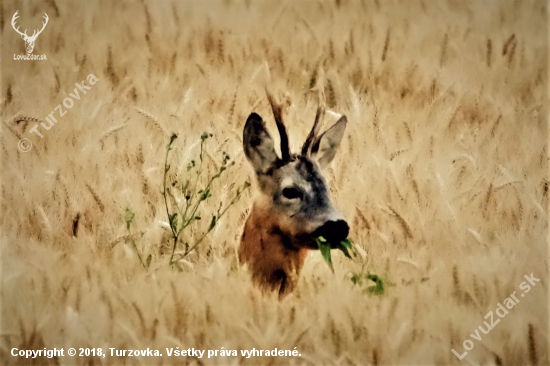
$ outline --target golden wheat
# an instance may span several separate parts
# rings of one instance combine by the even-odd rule
[[[163,358],[87,357],[35,360],[44,364],[375,364],[548,364],[548,230],[547,75],[546,3],[541,0],[513,1],[315,1],[294,2],[221,0],[204,2],[149,1],[85,2],[54,0],[43,3],[4,2],[2,15],[3,67],[2,79],[1,296],[0,358],[9,364],[30,364],[30,360],[11,356],[11,348],[28,349],[81,347],[162,350]],[[233,196],[232,192],[253,176],[242,150],[242,129],[249,112],[256,111],[267,120],[272,136],[277,136],[264,92],[265,86],[285,95],[291,149],[304,140],[319,102],[327,103],[326,126],[343,113],[349,120],[345,139],[326,175],[334,202],[351,224],[351,236],[362,255],[354,262],[335,252],[333,276],[318,252],[310,253],[295,292],[282,302],[253,288],[246,268],[239,266],[236,251],[253,192],[246,192],[198,247],[180,263],[180,271],[168,267],[170,231],[162,196],[164,158],[169,137],[176,132],[171,174],[184,173],[191,160],[198,157],[202,132],[212,133],[203,165],[207,173],[219,169],[218,155],[225,152],[236,162],[212,188],[213,195],[201,215],[206,219]],[[172,358],[163,350],[173,347],[219,350],[299,349],[300,358],[261,357]],[[14,61],[9,56],[24,52],[22,39],[11,29],[10,17],[19,9],[22,27],[31,29],[45,11],[51,20],[36,42],[35,53],[47,53],[48,61]],[[484,316],[511,295],[531,272],[541,280],[478,342],[469,336],[486,320]],[[42,138],[30,132],[92,72],[99,80],[66,113]],[[377,274],[385,283],[384,295],[371,295],[365,286],[350,281],[357,274]],[[192,244],[206,232],[200,222],[186,231],[182,243]],[[150,268],[143,269],[132,243],[152,258]],[[462,353],[467,339],[475,345],[461,362],[450,350]],[[30,153],[17,149],[21,138],[33,141]],[[124,217],[127,208],[136,214],[129,232]]]

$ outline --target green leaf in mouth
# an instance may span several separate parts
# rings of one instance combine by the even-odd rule
[[[332,263],[331,254],[330,249],[331,251],[330,245],[323,236],[319,236],[316,240],[317,243],[320,251],[325,261],[326,261],[330,268],[333,273],[334,271]]]
[[[344,255],[350,259],[352,259],[352,257],[350,254],[351,251],[351,254],[355,255],[352,241],[348,238],[343,241],[341,241],[337,247],[337,249],[340,249],[344,254]]]
[[[332,272],[334,272],[331,255],[331,243],[327,242],[325,238],[321,236],[316,238],[317,244],[322,255],[325,260],[329,266]],[[342,251],[346,257],[352,260],[356,253],[353,246],[353,242],[348,238],[336,244],[335,250],[336,248]]]

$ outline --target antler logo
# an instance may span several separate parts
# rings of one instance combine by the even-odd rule
[[[44,15],[45,20],[42,24],[42,29],[38,30],[34,30],[33,34],[30,36],[27,35],[27,29],[23,32],[19,31],[19,27],[16,24],[16,19],[19,18],[17,10],[12,19],[11,24],[14,30],[19,34],[20,34],[24,41],[27,55],[30,55],[33,51],[37,37],[42,33],[47,24],[49,19],[46,13]]]

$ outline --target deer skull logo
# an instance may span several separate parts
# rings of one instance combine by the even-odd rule
[[[14,30],[19,34],[20,34],[25,43],[25,46],[27,54],[32,54],[35,44],[35,42],[39,34],[43,31],[47,24],[49,19],[45,12],[44,16],[45,21],[42,24],[42,29],[38,30],[34,30],[33,34],[30,36],[27,35],[26,28],[24,32],[19,31],[19,27],[16,24],[16,20],[19,16],[18,15],[18,11],[16,11],[12,18],[11,24]]]

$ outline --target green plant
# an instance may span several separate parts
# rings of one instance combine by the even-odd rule
[[[331,255],[331,243],[327,242],[325,238],[321,236],[316,238],[317,244],[322,255],[325,260],[329,266],[332,272],[334,272]],[[356,255],[355,249],[351,240],[348,238],[337,244],[335,249],[341,250],[344,254],[344,255],[350,259],[353,259],[352,256],[355,257]]]
[[[170,229],[172,245],[169,264],[178,266],[177,262],[185,257],[199,246],[207,235],[211,232],[230,207],[238,201],[244,191],[250,187],[250,183],[246,181],[242,186],[238,187],[232,199],[225,206],[220,202],[219,207],[212,217],[206,230],[191,246],[188,241],[185,242],[181,253],[176,252],[180,243],[183,231],[196,221],[202,220],[200,213],[201,205],[212,196],[213,182],[221,177],[228,168],[234,165],[234,162],[230,162],[230,156],[224,152],[219,166],[215,172],[210,175],[206,173],[206,180],[203,176],[204,172],[203,168],[206,150],[206,141],[214,135],[205,133],[201,135],[200,151],[198,162],[191,160],[186,169],[187,177],[180,182],[177,170],[170,176],[171,166],[168,162],[173,143],[177,138],[176,134],[172,135],[166,149],[166,153],[164,169],[163,188],[162,192],[164,200],[166,213]],[[206,182],[202,187],[203,182]]]
[[[352,241],[348,238],[338,243],[335,247],[331,247],[331,243],[327,242],[324,237],[320,236],[316,240],[320,251],[324,259],[327,263],[334,274],[334,271],[331,254],[331,249],[341,250],[347,258],[352,259],[357,258],[357,251]],[[377,275],[370,273],[354,273],[351,278],[353,284],[366,287],[365,292],[375,295],[381,295],[385,293],[386,282]]]
[[[377,275],[370,273],[354,273],[351,278],[352,283],[359,286],[366,287],[364,292],[375,295],[380,295],[384,294],[386,286],[386,282]]]
[[[145,269],[149,268],[151,262],[152,256],[151,254],[148,255],[145,261],[144,261],[142,256],[137,246],[135,239],[136,234],[132,233],[131,229],[131,225],[135,217],[135,213],[130,209],[126,207],[124,218],[126,226],[128,233],[128,237],[139,258],[140,262]],[[139,233],[142,235],[144,233]]]

